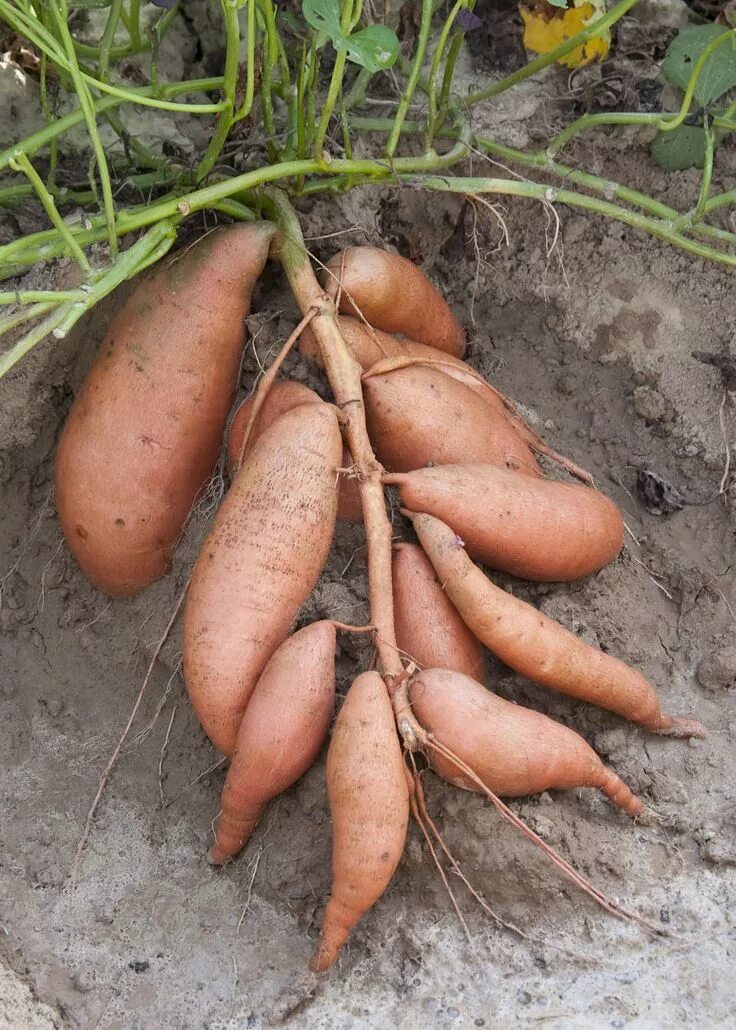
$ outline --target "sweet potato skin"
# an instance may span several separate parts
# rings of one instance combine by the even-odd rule
[[[322,399],[310,388],[300,383],[288,380],[274,382],[267,394],[251,432],[246,451],[252,449],[259,437],[284,413],[303,404],[323,404]],[[242,401],[235,412],[231,422],[227,440],[227,461],[229,473],[233,476],[237,469],[243,438],[249,422],[255,397],[251,395]]]
[[[210,862],[220,865],[238,854],[246,844],[267,804],[297,781],[313,764],[326,737],[334,704],[336,630],[330,621],[319,621],[305,627],[284,641],[269,660],[250,698],[239,729],[234,753],[221,796],[220,812],[215,823],[215,843],[209,855]]]
[[[430,562],[420,547],[407,543],[395,544],[392,568],[396,640],[405,657],[411,659],[421,668],[444,668],[456,670],[481,682],[484,677],[482,646],[469,630],[443,591]]]
[[[265,399],[252,430],[245,453],[249,451],[265,430],[285,412],[303,404],[323,403],[320,397],[305,385],[293,381],[285,380],[273,384]],[[253,396],[245,399],[235,411],[228,436],[227,449],[228,468],[232,476],[236,471],[244,435],[248,425],[253,404]],[[351,523],[362,521],[362,508],[357,481],[346,474],[342,474],[339,481],[337,518]],[[344,447],[341,468],[349,468],[353,463],[348,449]]]
[[[316,583],[329,551],[335,524],[337,498],[335,470],[342,456],[342,442],[334,406],[303,405],[282,415],[257,441],[220,507],[195,565],[185,608],[183,662],[188,694],[206,733],[218,749],[231,756],[249,698],[269,658],[285,638],[296,615]]]
[[[344,314],[360,317],[376,328],[391,333],[400,333],[414,340],[461,358],[465,348],[465,335],[447,303],[420,269],[412,262],[396,254],[370,246],[347,247],[333,256],[327,264],[322,280],[326,292],[334,299],[340,294],[339,309]]]
[[[165,573],[188,514],[214,468],[237,379],[252,289],[264,266],[274,230],[269,223],[247,223],[214,232],[144,277],[113,321],[70,412],[57,448],[55,480],[57,509],[66,540],[83,571],[97,588],[117,598],[134,594]]]
[[[321,938],[311,963],[312,971],[321,972],[333,964],[350,930],[382,895],[391,879],[403,852],[409,815],[409,802],[405,768],[388,693],[379,673],[367,672],[358,676],[351,686],[335,724],[327,758],[327,788],[333,826],[332,890],[324,916]]]
[[[532,452],[506,416],[465,385],[433,368],[416,366],[379,374],[371,370],[363,376],[364,398],[368,431],[378,458],[389,472],[407,472],[429,464],[487,463],[532,476],[540,476],[541,472]]]
[[[471,560],[454,531],[437,519],[425,514],[410,514],[417,535],[450,599],[471,631],[499,658],[513,670],[540,684],[609,710],[654,732],[677,736],[705,736],[702,724],[693,720],[677,719],[662,713],[656,692],[642,675],[618,659],[591,646],[530,605],[495,586]]]
[[[624,526],[619,510],[604,494],[592,488],[573,483],[521,476],[508,470],[480,464],[438,466],[387,477],[386,482],[399,486],[402,503],[410,510],[430,514],[449,525],[463,541],[470,556],[492,567],[528,580],[547,581],[569,581],[589,575],[613,561],[623,546]]]
[[[527,796],[550,789],[599,788],[631,815],[639,815],[645,807],[612,770],[608,768],[580,735],[542,714],[511,703],[497,696],[470,678],[455,671],[433,668],[417,673],[411,680],[409,689],[413,712],[423,726],[468,766],[491,791],[503,797]],[[473,792],[479,789],[451,760],[432,749],[428,756],[434,771],[455,785]]]

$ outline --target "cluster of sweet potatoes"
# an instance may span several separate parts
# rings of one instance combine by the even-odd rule
[[[193,505],[206,487],[224,444],[231,482],[202,546],[191,577],[184,616],[184,674],[191,703],[212,743],[230,760],[209,860],[222,864],[241,852],[269,801],[292,784],[313,764],[329,732],[334,708],[336,634],[344,628],[325,619],[288,635],[327,560],[337,518],[365,522],[372,607],[390,614],[375,630],[380,671],[363,671],[351,685],[333,726],[327,759],[327,783],[333,830],[333,883],[313,970],[330,967],[351,928],[385,891],[404,849],[413,783],[401,746],[423,746],[434,772],[460,787],[516,797],[555,788],[596,787],[634,816],[644,805],[576,733],[543,715],[505,701],[484,687],[482,644],[511,668],[535,682],[605,708],[654,732],[680,736],[702,733],[700,724],[663,715],[652,685],[614,656],[595,649],[531,606],[495,585],[474,562],[530,580],[566,581],[592,574],[614,559],[623,545],[623,522],[615,504],[591,486],[588,475],[549,449],[504,397],[463,361],[464,333],[445,301],[413,263],[373,247],[353,247],[338,253],[326,267],[321,298],[301,334],[300,351],[326,368],[336,403],[327,403],[302,384],[277,380],[246,400],[230,418],[253,288],[278,240],[276,225],[264,221],[220,229],[146,276],[114,320],[62,431],[57,454],[56,499],[64,534],[83,571],[98,588],[117,598],[135,594],[165,572]],[[390,543],[368,486],[375,478],[398,491],[407,529],[419,542]],[[583,483],[544,478],[538,456],[555,459]],[[352,455],[347,423],[367,433],[368,455]],[[341,368],[360,372],[342,382]]]

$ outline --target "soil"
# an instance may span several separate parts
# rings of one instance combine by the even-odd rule
[[[557,792],[511,802],[513,809],[599,887],[672,934],[656,942],[606,914],[566,882],[477,795],[460,792],[427,774],[430,809],[466,874],[503,918],[517,924],[531,939],[497,928],[453,879],[472,936],[467,941],[417,828],[411,827],[404,857],[386,895],[355,930],[336,969],[317,983],[304,975],[329,888],[330,840],[322,757],[300,783],[272,805],[243,857],[220,871],[204,862],[225,771],[189,707],[179,670],[180,627],[163,648],[131,737],[104,795],[75,884],[68,877],[100,776],[122,730],[214,507],[200,505],[168,575],[131,602],[110,601],[87,584],[63,542],[52,499],[54,445],[69,406],[121,294],[97,309],[68,341],[43,344],[0,385],[2,517],[0,528],[0,744],[2,753],[0,911],[0,1027],[255,1028],[279,1021],[309,1027],[717,1027],[736,1024],[732,977],[736,952],[736,686],[734,541],[736,506],[729,476],[719,496],[728,447],[736,445],[734,403],[718,367],[693,358],[693,350],[736,358],[736,299],[732,274],[607,221],[557,208],[555,212],[520,201],[504,203],[494,216],[455,197],[365,188],[335,203],[303,205],[305,234],[322,260],[341,243],[386,241],[422,264],[469,327],[469,359],[521,408],[554,447],[584,465],[624,511],[629,531],[622,556],[598,575],[571,585],[531,585],[498,576],[499,582],[647,674],[670,712],[700,719],[709,730],[706,741],[662,740],[590,706],[551,696],[488,658],[488,684],[504,696],[539,709],[576,728],[645,800],[652,815],[634,824],[592,791]],[[327,568],[299,623],[324,615],[361,624],[368,617],[361,529],[340,526]],[[679,203],[698,194],[693,173],[665,176],[651,164],[645,142],[627,138],[574,148],[575,158],[598,161],[609,177]],[[241,384],[245,396],[297,317],[275,267],[257,290]],[[553,69],[534,90],[522,91],[523,134],[545,134],[559,112],[567,73]],[[651,514],[636,489],[641,469],[656,472],[688,502],[667,516]],[[372,655],[360,638],[342,637],[337,664],[341,692]],[[286,373],[326,392],[318,373],[295,356]],[[518,145],[502,103],[485,128]],[[734,155],[719,152],[714,189],[734,182]],[[66,271],[58,266],[35,280],[55,283]]]

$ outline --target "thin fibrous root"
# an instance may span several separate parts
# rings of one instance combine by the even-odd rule
[[[132,726],[140,706],[160,653],[177,618],[187,592],[191,578],[190,574],[176,601],[172,614],[151,658],[146,674],[124,730],[101,776],[97,792],[88,813],[83,833],[79,842],[70,874],[72,887],[76,883],[80,865],[91,830],[92,824],[108,780]]]
[[[533,943],[539,943],[514,924],[505,920],[495,912],[480,894],[476,890],[463,872],[458,862],[450,850],[427,810],[426,800],[419,772],[413,754],[410,755],[414,773],[414,786],[416,793],[416,803],[422,818],[429,827],[451,865],[454,872],[459,878],[473,897],[483,909],[498,925],[511,931],[524,939]]]
[[[450,899],[456,914],[469,942],[473,941],[472,936],[460,909],[456,898],[447,878],[445,871],[439,859],[425,824],[426,811],[420,812],[418,800],[418,794],[421,789],[416,768],[412,754],[410,753],[414,770],[413,774],[406,767],[406,774],[409,791],[410,810],[425,839],[431,855]]]
[[[241,467],[254,425],[268,394],[281,366],[304,329],[319,312],[316,306],[309,309],[287,339],[276,357],[262,377],[255,391],[252,409],[243,437],[236,467],[236,473]]]
[[[487,787],[472,769],[448,748],[430,734],[425,733],[426,744],[449,760],[472,781],[502,815],[543,852],[550,861],[566,876],[607,911],[625,921],[634,922],[653,937],[669,937],[675,935],[663,928],[657,927],[637,914],[624,908],[593,885],[589,880],[579,873],[518,816],[494,793]]]

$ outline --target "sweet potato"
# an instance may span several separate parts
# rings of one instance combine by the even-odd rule
[[[249,438],[246,453],[251,450],[262,433],[273,424],[281,414],[303,404],[319,404],[323,403],[318,394],[303,384],[288,380],[274,382],[268,392],[257,417]],[[238,406],[231,423],[227,440],[227,458],[229,473],[234,474],[237,469],[243,438],[248,425],[253,407],[254,396],[250,395]]]
[[[528,446],[506,416],[465,385],[433,368],[417,366],[381,373],[372,369],[363,376],[364,398],[368,431],[377,456],[387,470],[395,472],[411,471],[427,464],[487,463],[512,469],[530,476],[541,476],[540,469]]]
[[[396,254],[370,246],[347,247],[333,256],[327,264],[323,277],[323,287],[332,298],[339,298],[339,309],[342,313],[359,317],[376,328],[391,333],[400,333],[412,339],[462,358],[465,347],[465,335],[447,303],[419,268],[410,261]]]
[[[591,487],[523,476],[489,465],[470,464],[466,465],[445,465],[385,476],[385,482],[399,486],[402,503],[410,510],[430,514],[443,521],[462,539],[469,555],[492,567],[529,580],[550,581],[574,580],[598,570],[613,560],[623,545],[623,521],[617,507],[604,495]]]
[[[333,874],[331,893],[325,912],[320,942],[311,962],[312,971],[321,972],[333,964],[351,929],[382,895],[391,879],[402,854],[407,830],[409,803],[405,768],[389,697],[380,675],[374,671],[358,675],[350,688],[335,724],[327,760],[327,788],[333,826],[332,868]]]
[[[268,803],[298,780],[314,762],[326,737],[334,704],[335,682],[335,626],[327,620],[310,624],[287,639],[274,653],[260,677],[246,708],[238,733],[233,757],[222,792],[220,810],[215,825],[215,843],[208,857],[213,864],[222,864],[239,853],[246,844]]]
[[[591,646],[530,605],[495,586],[470,559],[455,532],[433,516],[408,512],[423,548],[433,565],[446,593],[471,631],[499,658],[513,670],[542,685],[609,710],[656,733],[673,736],[705,736],[704,728],[696,721],[676,718],[663,714],[655,690],[640,674],[619,660]]]
[[[434,667],[418,673],[411,680],[409,689],[413,712],[425,729],[466,764],[490,790],[500,796],[514,797],[540,793],[549,789],[568,789],[578,787],[596,787],[631,815],[640,815],[644,806],[612,769],[608,768],[581,736],[540,713],[506,701],[459,672]],[[427,755],[434,770],[456,786],[473,791],[479,789],[450,759],[431,749]]]
[[[481,681],[484,677],[482,647],[464,623],[443,591],[430,562],[420,547],[407,543],[395,544],[392,567],[395,629],[398,646],[404,654],[422,668],[442,668],[453,669]]]
[[[268,393],[255,422],[246,449],[247,454],[261,434],[283,413],[303,404],[323,403],[320,397],[305,385],[291,381],[285,380],[274,383]],[[238,408],[233,418],[228,436],[227,449],[228,468],[231,474],[235,472],[240,455],[243,438],[249,422],[253,404],[253,396],[245,399]],[[351,523],[362,521],[362,507],[357,480],[344,474],[339,479],[337,518]],[[341,468],[348,468],[353,464],[349,450],[344,447]]]
[[[143,279],[114,319],[69,414],[59,442],[56,459],[56,503],[64,535],[81,568],[96,587],[115,597],[131,596],[165,573],[191,507],[213,471],[237,380],[252,289],[265,264],[274,230],[269,223],[239,224],[214,232]]]
[[[233,751],[245,708],[266,663],[287,634],[289,627],[315,584],[329,551],[335,524],[337,498],[335,469],[342,456],[342,443],[335,408],[325,403],[296,407],[279,418],[258,440],[234,481],[217,514],[196,562],[185,607],[183,656],[184,674],[190,698],[204,729],[216,747],[229,756]]]

